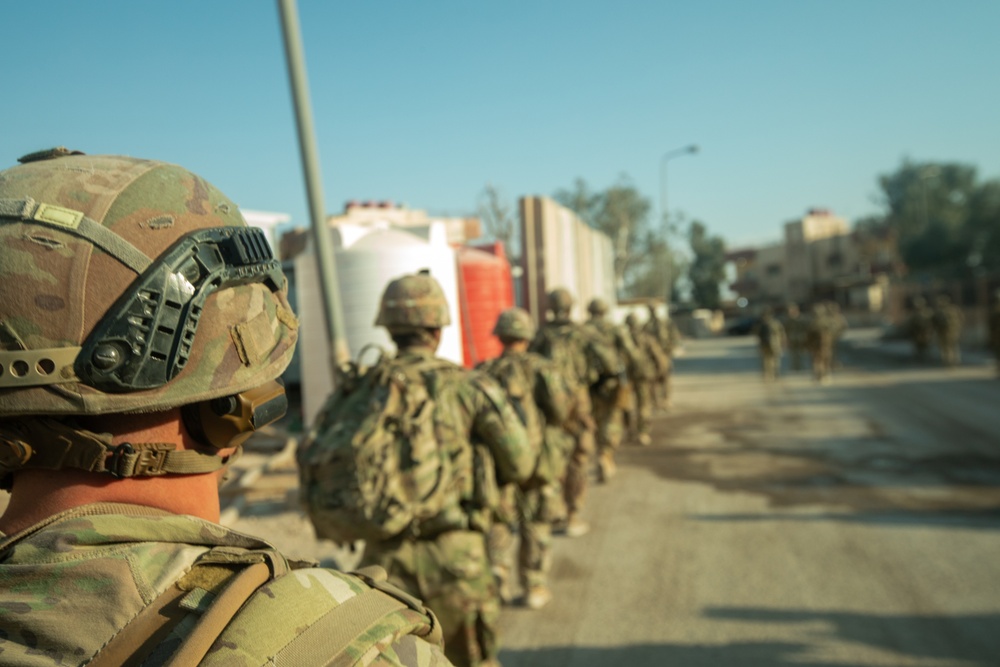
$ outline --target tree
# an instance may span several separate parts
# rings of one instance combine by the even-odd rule
[[[514,239],[515,223],[513,207],[506,199],[498,188],[489,182],[479,195],[478,212],[487,233],[495,239],[503,243],[507,252],[515,256],[515,249],[511,246]]]
[[[720,236],[709,236],[707,228],[702,222],[696,220],[691,224],[688,234],[689,243],[693,257],[688,271],[688,275],[692,288],[692,299],[700,307],[716,309],[720,304],[720,286],[725,277],[725,242]]]

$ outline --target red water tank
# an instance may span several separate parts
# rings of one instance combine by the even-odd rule
[[[467,246],[457,246],[456,253],[459,271],[459,309],[462,321],[464,365],[471,368],[482,361],[497,357],[502,351],[502,346],[492,332],[498,316],[502,311],[514,306],[514,295],[510,264],[506,258],[502,243],[497,242],[489,245],[473,247]]]

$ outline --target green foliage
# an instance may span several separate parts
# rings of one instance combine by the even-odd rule
[[[1000,263],[1000,181],[979,182],[975,167],[957,163],[919,163],[905,160],[894,172],[879,177],[882,201],[887,211],[883,218],[863,221],[868,227],[883,225],[896,233],[902,258],[912,272],[944,277],[957,275],[971,268],[997,268]]]
[[[720,304],[720,286],[725,277],[725,242],[720,236],[709,236],[707,228],[701,221],[693,221],[689,229],[688,238],[693,257],[688,271],[688,275],[692,288],[692,299],[699,307],[717,309]]]

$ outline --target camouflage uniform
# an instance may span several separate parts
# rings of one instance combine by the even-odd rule
[[[912,299],[912,311],[906,324],[907,334],[914,346],[914,357],[919,361],[926,361],[934,333],[933,322],[933,311],[928,307],[925,298],[917,296]]]
[[[571,433],[573,444],[563,483],[563,496],[566,505],[565,516],[556,522],[571,536],[584,534],[589,528],[580,516],[585,504],[590,463],[595,451],[594,424],[591,401],[588,389],[593,372],[587,354],[589,335],[583,326],[571,321],[572,296],[564,288],[557,288],[548,294],[548,305],[553,318],[540,327],[529,349],[553,361],[573,393],[575,407],[567,423],[567,430]]]
[[[680,331],[675,322],[670,318],[660,319],[656,313],[654,308],[651,304],[648,308],[649,318],[643,329],[653,335],[666,355],[667,363],[666,367],[658,379],[654,393],[658,406],[664,409],[669,408],[671,401],[671,384],[673,369],[673,359],[681,342],[682,338]]]
[[[989,347],[993,354],[996,361],[996,368],[998,376],[1000,376],[1000,289],[994,293],[992,304],[988,316],[988,323]]]
[[[551,558],[551,525],[561,504],[555,501],[561,492],[560,481],[565,473],[567,457],[572,447],[572,440],[564,428],[573,408],[574,396],[553,362],[535,353],[512,349],[512,343],[531,340],[536,332],[529,314],[520,307],[501,312],[493,333],[502,339],[505,349],[501,356],[481,365],[480,369],[495,378],[504,389],[525,427],[530,439],[542,453],[534,475],[526,486],[509,485],[516,502],[515,520],[520,533],[518,556],[518,570],[525,604],[533,609],[546,605],[551,596],[547,584]],[[510,522],[497,521],[491,534],[491,547],[495,569],[499,570],[503,590],[510,545]]]
[[[537,465],[537,456],[520,421],[498,385],[485,374],[453,365],[429,371],[434,385],[435,407],[433,417],[436,432],[451,434],[441,439],[440,445],[449,449],[459,493],[458,503],[444,507],[440,514],[422,521],[416,535],[406,532],[390,540],[366,543],[362,564],[385,567],[391,583],[421,598],[440,618],[447,657],[459,666],[496,664],[498,649],[497,629],[501,599],[490,565],[486,539],[499,494],[498,484],[526,482]],[[433,330],[449,323],[442,289],[428,274],[400,277],[387,287],[377,323],[394,335]],[[404,367],[423,364],[434,355],[434,344],[411,343],[401,347],[394,362]]]
[[[806,351],[807,327],[807,321],[801,314],[797,304],[788,304],[783,324],[785,331],[792,370],[801,370],[803,366],[803,357]]]
[[[591,399],[594,417],[597,427],[596,437],[598,453],[598,479],[603,482],[610,480],[616,473],[615,455],[623,439],[625,427],[625,410],[630,406],[632,399],[632,387],[628,381],[627,368],[639,364],[638,355],[624,330],[604,318],[609,306],[601,299],[596,298],[587,306],[592,318],[586,323],[600,348],[615,355],[615,368],[603,368],[599,380],[591,385]],[[601,365],[611,366],[610,359]]]
[[[782,353],[786,339],[786,332],[781,323],[776,319],[771,311],[766,311],[756,327],[762,364],[762,370],[764,381],[770,381],[776,379],[779,373]]]
[[[942,362],[947,366],[952,367],[957,366],[960,362],[960,340],[963,317],[960,309],[952,303],[947,296],[942,295],[936,298],[932,321]]]
[[[658,381],[668,372],[669,358],[653,335],[641,327],[635,314],[629,314],[626,319],[626,325],[636,357],[628,369],[629,375],[634,392],[635,409],[634,427],[637,442],[643,446],[651,445],[650,424]]]
[[[18,525],[17,507],[59,507],[58,512],[0,541],[0,651],[4,665],[85,665],[130,663],[161,664],[174,656],[191,665],[261,665],[279,655],[296,664],[329,664],[335,657],[347,664],[446,665],[432,615],[406,594],[384,595],[377,581],[289,563],[266,543],[207,521],[142,507],[145,484],[122,485],[117,479],[155,477],[161,491],[226,466],[220,451],[236,451],[250,433],[284,414],[284,391],[275,380],[291,361],[298,323],[287,302],[285,279],[260,230],[248,229],[236,205],[203,179],[174,165],[119,156],[88,156],[60,148],[22,157],[22,164],[0,174],[0,368],[0,484],[13,489],[5,520]],[[114,443],[115,433],[86,431],[89,416],[148,412],[186,433],[186,441]],[[75,505],[50,487],[73,478],[81,495],[116,489],[129,503]],[[351,618],[355,598],[367,609],[379,608],[370,631],[348,624],[333,630],[340,643],[317,641],[332,634],[327,620]],[[231,616],[219,643],[203,630],[224,611]],[[25,497],[21,484],[43,489],[40,496]],[[247,605],[224,607],[223,601],[239,600],[250,594]]]
[[[814,304],[807,328],[806,341],[807,347],[811,355],[813,374],[816,381],[822,384],[829,383],[831,377],[832,367],[833,347],[835,339],[835,324],[831,321],[825,304]]]
[[[3,592],[0,604],[0,652],[6,666],[80,665],[109,650],[102,648],[135,618],[168,595],[179,599],[168,608],[173,622],[143,664],[160,665],[169,660],[227,583],[239,576],[240,568],[255,562],[266,563],[275,578],[259,588],[222,632],[199,664],[205,667],[256,667],[263,664],[327,664],[336,628],[347,626],[361,604],[387,603],[396,609],[347,639],[339,652],[350,665],[448,665],[439,649],[429,642],[441,631],[431,625],[431,618],[403,594],[397,599],[376,590],[360,577],[289,562],[265,542],[194,517],[175,515],[135,505],[109,503],[82,507],[53,517],[50,521],[0,541],[0,588]],[[83,609],[87,619],[75,623]]]

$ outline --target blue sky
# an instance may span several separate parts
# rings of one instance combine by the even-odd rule
[[[702,151],[668,162],[668,209],[702,220],[732,246],[778,238],[781,224],[819,205],[851,219],[878,211],[876,177],[897,167],[902,159],[954,161],[975,165],[984,179],[1000,177],[999,3],[992,0],[889,0],[638,2],[604,0],[475,2],[345,2],[298,0],[328,212],[338,212],[347,199],[390,199],[439,214],[472,214],[484,184],[493,182],[512,202],[524,194],[550,194],[580,177],[599,189],[625,176],[660,208],[660,157],[668,150],[697,142]],[[308,216],[276,3],[269,0],[34,1],[3,4],[6,101],[0,108],[0,165],[11,166],[20,154],[60,144],[91,153],[118,153],[173,161],[200,173],[245,208],[286,212],[305,226]]]

